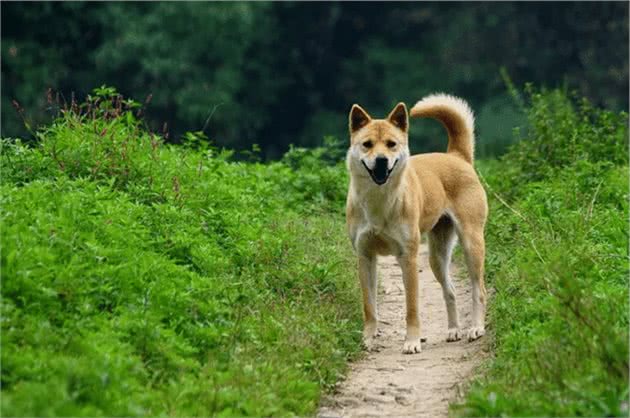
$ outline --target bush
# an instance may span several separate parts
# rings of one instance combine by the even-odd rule
[[[138,105],[119,96],[113,89],[100,88],[80,107],[67,109],[52,125],[38,132],[39,142],[30,148],[17,140],[2,140],[1,226],[2,308],[2,416],[223,415],[306,415],[315,411],[320,391],[334,383],[348,360],[357,354],[360,346],[360,318],[353,258],[345,234],[338,193],[345,178],[341,164],[318,164],[307,154],[269,165],[228,161],[231,153],[213,147],[202,134],[189,133],[183,147],[167,146],[159,136],[146,131],[137,116]],[[333,196],[327,188],[335,183]]]
[[[487,182],[491,206],[487,235],[488,247],[487,269],[488,279],[495,291],[489,310],[490,326],[494,339],[495,356],[484,376],[474,383],[460,412],[468,416],[534,415],[539,416],[628,416],[628,233],[628,115],[595,109],[583,100],[577,105],[559,90],[535,92],[530,88],[527,110],[529,121],[528,136],[515,145],[499,162],[481,162],[479,169]]]

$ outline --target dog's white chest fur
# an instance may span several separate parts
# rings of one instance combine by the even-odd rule
[[[388,226],[388,219],[391,220],[391,213],[396,205],[396,202],[389,199],[382,193],[373,193],[367,192],[363,197],[361,206],[364,216],[364,226],[372,232],[376,234],[379,234],[385,231]]]
[[[364,190],[360,192],[357,192],[358,197],[355,201],[359,203],[359,206],[363,215],[363,219],[364,223],[372,225],[375,228],[383,228],[385,221],[386,214],[390,209],[391,203],[387,201],[386,196],[379,190],[374,187],[370,187],[368,190]]]
[[[398,217],[395,214],[400,208],[401,201],[388,195],[386,188],[378,189],[372,187],[361,193],[360,198],[356,201],[361,202],[360,207],[363,216],[361,220],[358,224],[353,239],[354,247],[360,252],[369,245],[372,240],[376,238],[387,245],[390,253],[396,255],[401,255],[410,236],[407,226],[395,221]]]

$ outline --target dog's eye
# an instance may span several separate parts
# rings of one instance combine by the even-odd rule
[[[372,148],[373,144],[372,141],[364,141],[362,145],[366,148]]]
[[[392,141],[393,140],[389,140],[386,142],[386,146],[389,148],[393,148],[397,145],[396,142]]]

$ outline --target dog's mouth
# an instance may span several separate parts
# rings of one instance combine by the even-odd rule
[[[361,160],[362,163],[370,175],[370,176],[375,183],[380,186],[386,183],[390,175],[398,162],[398,158],[394,163],[391,169],[388,169],[388,163],[387,159],[377,159],[375,164],[374,169],[370,169],[365,162]]]

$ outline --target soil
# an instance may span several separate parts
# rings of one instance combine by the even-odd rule
[[[379,261],[379,276],[381,283],[379,287],[378,307],[380,335],[375,346],[364,358],[350,365],[346,379],[338,384],[335,391],[322,400],[317,417],[381,417],[385,416],[448,417],[449,403],[462,397],[464,386],[476,367],[482,362],[488,351],[487,336],[470,343],[465,337],[455,342],[446,342],[447,330],[447,315],[441,287],[433,275],[428,264],[428,248],[423,244],[419,254],[421,300],[420,304],[422,337],[427,339],[422,345],[422,352],[417,354],[401,354],[405,333],[405,304],[402,274],[395,257],[382,257]],[[457,265],[451,265],[451,275],[455,285],[461,325],[465,331],[470,325],[472,304],[470,284],[464,269],[458,269]]]

